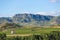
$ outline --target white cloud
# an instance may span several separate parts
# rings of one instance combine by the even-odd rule
[[[49,2],[55,3],[56,2],[60,0],[49,0]]]
[[[46,15],[56,16],[60,15],[60,11],[52,11],[48,12],[38,12],[34,14]]]
[[[57,2],[57,0],[48,0],[51,2]]]
[[[38,12],[36,13],[35,14],[47,15],[48,15],[47,12]]]

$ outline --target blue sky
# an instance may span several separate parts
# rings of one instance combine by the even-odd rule
[[[60,0],[0,0],[0,17],[6,16],[4,17],[12,16],[19,13],[27,13],[25,12],[30,13],[39,14],[48,15],[46,14],[51,15],[60,15],[59,12],[60,14]]]

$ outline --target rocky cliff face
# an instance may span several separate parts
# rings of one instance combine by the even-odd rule
[[[9,23],[16,23],[17,24],[26,26],[27,25],[34,26],[32,25],[37,26],[48,26],[53,25],[57,23],[58,24],[60,24],[60,17],[50,16],[43,15],[37,14],[28,14],[24,13],[26,14],[17,14],[12,17],[0,17],[0,25],[2,23],[6,23],[4,22]],[[54,22],[55,22],[55,23],[54,24]]]

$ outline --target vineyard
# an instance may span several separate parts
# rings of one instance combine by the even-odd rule
[[[6,34],[4,33],[0,33],[0,40],[60,40],[60,31],[51,31],[53,32],[42,34],[37,35],[35,34],[36,35],[24,36],[6,36]]]
[[[0,31],[0,40],[60,40],[60,28],[13,28],[12,29],[9,29],[2,31]],[[14,31],[16,32],[12,34],[10,33],[11,31],[13,29]]]

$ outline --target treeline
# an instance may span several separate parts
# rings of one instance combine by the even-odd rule
[[[6,34],[2,33],[0,33],[0,40],[60,40],[60,31],[53,31],[50,33],[48,33],[36,35],[26,36],[17,36],[11,37],[7,37]]]

